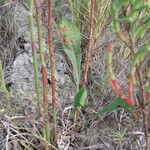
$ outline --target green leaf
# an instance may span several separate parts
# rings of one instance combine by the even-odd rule
[[[81,44],[81,38],[80,33],[77,27],[74,23],[67,19],[68,18],[63,17],[60,25],[60,34],[64,50],[66,54],[70,60],[72,64],[74,72],[76,83],[77,85],[77,89],[79,89],[80,75],[81,59],[81,52],[80,48]]]
[[[110,104],[106,105],[99,113],[100,114],[106,113],[110,113],[114,111],[115,110],[117,110],[123,108],[125,111],[130,112],[132,111],[132,107],[127,104],[123,99],[119,98],[116,98],[112,100]]]
[[[76,95],[74,99],[74,107],[75,109],[81,107],[85,106],[87,97],[87,91],[85,87],[82,87]]]

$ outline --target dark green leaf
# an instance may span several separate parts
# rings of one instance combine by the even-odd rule
[[[125,111],[130,112],[132,108],[132,107],[128,105],[125,101],[120,98],[116,98],[112,100],[110,104],[106,105],[99,113],[100,114],[107,113],[111,113],[112,111],[117,110],[123,108]]]

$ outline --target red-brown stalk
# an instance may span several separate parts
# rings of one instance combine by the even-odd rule
[[[94,9],[95,1],[96,0],[91,0],[91,5],[90,20],[90,28],[88,45],[86,53],[85,63],[84,78],[84,83],[83,83],[85,87],[87,83],[87,81],[88,72],[90,61],[90,56],[92,45],[92,41],[94,26],[94,13],[95,7]]]
[[[50,60],[51,70],[51,74],[52,90],[52,101],[53,117],[54,129],[55,139],[56,141],[56,132],[57,134],[56,127],[56,90],[55,77],[54,73],[55,69],[54,60],[54,51],[52,41],[52,0],[48,0],[48,36],[49,46]]]

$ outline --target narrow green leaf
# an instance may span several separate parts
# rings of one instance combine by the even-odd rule
[[[74,99],[74,107],[75,109],[81,107],[85,106],[87,97],[87,91],[85,87],[82,87],[76,95]]]
[[[117,110],[123,108],[125,111],[130,112],[131,110],[131,106],[128,105],[125,101],[120,98],[116,98],[112,100],[110,104],[106,105],[99,113],[100,114],[106,113],[110,113],[114,111],[115,110]]]
[[[115,110],[117,110],[123,108],[126,112],[131,113],[132,113],[132,112],[134,108],[131,106],[130,106],[126,103],[125,102],[123,99],[119,98],[116,98],[112,100],[110,104],[109,104],[104,107],[103,108],[102,110],[96,113],[93,117],[88,120],[87,119],[87,123],[88,123],[95,118],[96,118],[100,115],[104,114],[105,113],[110,113],[114,111]]]

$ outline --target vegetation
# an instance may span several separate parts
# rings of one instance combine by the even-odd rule
[[[92,124],[100,118],[99,116],[104,117],[109,113],[108,116],[112,117],[111,113],[121,111],[119,118],[121,118],[123,113],[128,116],[123,126],[119,121],[119,130],[113,129],[113,131],[107,135],[111,137],[113,142],[117,140],[118,145],[116,148],[121,149],[125,149],[124,142],[129,129],[132,135],[132,127],[135,122],[138,127],[141,127],[141,123],[136,120],[137,117],[142,119],[142,127],[144,135],[145,146],[145,150],[150,150],[149,133],[149,119],[150,85],[149,81],[150,75],[149,57],[150,49],[150,42],[147,36],[150,26],[150,0],[111,0],[86,0],[82,2],[79,0],[70,0],[68,3],[72,19],[68,17],[61,12],[61,16],[55,16],[54,12],[63,7],[61,1],[55,0],[45,0],[42,2],[38,0],[28,0],[28,3],[24,2],[20,2],[21,6],[25,8],[28,13],[28,23],[29,27],[30,43],[32,50],[33,63],[37,109],[33,114],[32,110],[27,116],[21,109],[21,122],[17,121],[19,112],[12,102],[11,97],[3,97],[2,101],[3,105],[0,105],[0,113],[2,112],[2,123],[7,130],[6,144],[1,146],[6,150],[11,148],[24,149],[69,149],[70,143],[62,147],[62,141],[63,132],[72,129],[80,134],[81,130],[86,130]],[[105,105],[106,102],[99,106],[99,101],[107,101],[101,97],[96,100],[96,104],[100,109],[88,113],[86,107],[90,108],[93,101],[92,94],[90,89],[93,85],[89,82],[95,80],[90,75],[92,68],[91,62],[93,57],[99,49],[97,43],[101,39],[100,36],[103,30],[105,30],[110,23],[110,19],[112,23],[111,27],[118,40],[116,45],[114,41],[110,42],[106,41],[105,49],[107,54],[105,61],[107,67],[108,81],[106,84],[107,88],[102,91],[107,90],[107,96],[111,99],[110,103]],[[61,53],[68,62],[71,69],[72,77],[72,83],[74,83],[75,89],[73,94],[71,115],[73,113],[73,121],[69,111],[68,116],[64,119],[65,110],[68,112],[69,108],[61,106],[58,94],[58,90],[56,69],[57,63],[55,53],[55,48],[57,44],[63,48],[64,53]],[[126,76],[127,88],[121,86],[115,72],[114,66],[118,51],[119,53],[123,50],[124,53],[128,49],[128,60],[129,64],[125,64],[129,71],[124,75]],[[6,91],[8,96],[7,83],[5,75],[3,54],[0,53],[0,99],[1,97],[1,92]],[[5,5],[15,4],[12,2],[4,1],[1,8],[5,7]],[[11,107],[15,108],[14,110],[6,113],[2,111]],[[34,116],[34,121],[27,119],[32,113]],[[89,147],[84,146],[88,149],[99,149],[99,147],[91,148],[88,142]],[[17,106],[21,107],[18,101],[14,100]],[[111,87],[116,95],[112,95]],[[49,50],[47,54],[44,50],[45,48]],[[17,142],[17,145],[13,140],[13,136]],[[25,126],[26,119],[28,123],[27,127]],[[80,149],[80,147],[74,147],[74,149]],[[9,107],[5,102],[7,99]],[[105,119],[100,121],[106,123]],[[100,58],[104,57],[102,53]],[[127,123],[128,120],[133,123]],[[104,144],[108,150],[107,144]],[[50,79],[48,75],[50,71]],[[30,102],[34,102],[33,98]],[[86,136],[84,141],[86,144]],[[48,91],[51,87],[51,92]],[[49,63],[47,66],[47,60]],[[25,122],[22,121],[24,118]],[[49,65],[50,70],[48,70]],[[39,66],[41,70],[40,73]],[[103,72],[103,70],[98,71]]]
[[[125,101],[129,106],[131,106],[135,107],[136,103],[134,99],[133,91],[133,87],[134,85],[138,85],[140,90],[140,94],[139,95],[140,99],[137,102],[137,108],[140,109],[143,116],[143,122],[145,137],[146,145],[146,149],[148,150],[149,148],[148,135],[148,124],[147,120],[149,112],[149,110],[145,107],[150,104],[149,103],[148,96],[144,96],[149,94],[150,93],[146,90],[149,85],[148,81],[145,81],[147,85],[145,85],[144,81],[144,77],[142,71],[141,72],[142,67],[142,63],[144,60],[145,56],[150,50],[150,45],[149,41],[144,41],[144,43],[138,48],[136,45],[136,43],[139,38],[143,38],[146,32],[150,25],[149,17],[150,19],[150,17],[147,11],[148,9],[149,11],[149,2],[135,1],[132,2],[128,1],[121,1],[115,0],[117,1],[112,2],[112,9],[113,28],[115,33],[119,39],[127,45],[130,50],[131,54],[131,65],[129,69],[128,85],[127,92],[128,93],[127,97],[125,96],[124,95],[116,79],[115,78],[112,67],[112,51],[113,47],[111,45],[108,51],[108,70],[110,78],[110,83],[112,87],[115,91],[118,97],[119,97]],[[120,29],[120,24],[123,24],[124,29],[124,32]],[[125,31],[128,36],[128,39],[125,35]],[[123,10],[122,11],[119,15],[119,10]],[[137,77],[134,77],[136,73]],[[119,16],[122,15],[121,17]]]

